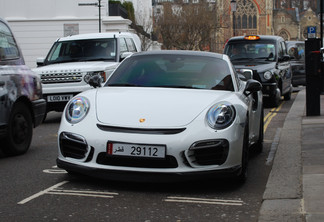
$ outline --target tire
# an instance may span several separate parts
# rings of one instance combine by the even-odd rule
[[[276,92],[274,96],[270,98],[271,103],[274,107],[278,107],[280,105],[281,99],[281,91],[278,87],[276,90]]]
[[[249,124],[248,117],[245,124],[244,133],[244,135],[242,151],[242,164],[240,173],[237,175],[236,180],[240,183],[244,183],[246,180],[248,176],[248,171],[249,153]]]
[[[9,118],[7,135],[4,142],[4,146],[2,150],[5,154],[10,155],[19,155],[24,154],[28,150],[32,140],[33,131],[33,127],[32,116],[30,111],[28,107],[23,103],[18,103],[13,106],[13,108]]]
[[[261,113],[260,121],[259,136],[258,141],[253,145],[253,149],[252,149],[255,154],[259,154],[262,153],[263,149],[264,130],[264,110],[262,106]]]
[[[43,123],[44,123],[47,117],[47,112],[45,112],[42,122]]]
[[[284,95],[284,100],[287,101],[291,99],[292,90],[292,86],[291,84],[289,92]]]

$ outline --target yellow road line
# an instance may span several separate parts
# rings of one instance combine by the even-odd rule
[[[270,123],[272,119],[272,118],[276,116],[278,111],[281,109],[284,103],[284,101],[276,108],[271,109],[269,113],[264,117],[264,132],[266,132],[267,128]]]

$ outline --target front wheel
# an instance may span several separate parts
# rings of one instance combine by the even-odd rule
[[[242,147],[243,145],[242,151],[242,155],[241,170],[239,174],[238,174],[236,178],[238,182],[243,183],[245,182],[248,176],[248,171],[249,153],[249,122],[247,118],[245,125],[244,133],[244,137]]]
[[[291,99],[292,90],[293,86],[291,85],[290,84],[290,88],[289,92],[287,92],[284,96],[284,100],[288,101],[289,100]]]
[[[32,140],[33,129],[32,116],[30,111],[27,106],[23,103],[18,103],[13,106],[13,108],[9,118],[8,126],[8,130],[3,149],[2,149],[5,154],[10,155],[19,155],[24,153],[28,150]]]
[[[281,99],[281,90],[278,88],[276,88],[276,90],[275,95],[274,95],[270,98],[270,102],[274,107],[278,107],[280,105]]]
[[[261,111],[261,113],[259,123],[260,127],[259,125],[259,137],[257,141],[253,146],[253,149],[251,151],[253,150],[256,154],[262,153],[263,149],[264,130],[264,110],[262,106]]]

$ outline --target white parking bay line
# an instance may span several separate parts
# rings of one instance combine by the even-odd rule
[[[93,197],[109,198],[113,198],[115,196],[113,195],[118,195],[118,193],[112,192],[101,192],[97,191],[79,190],[67,190],[55,189],[48,192],[47,193],[47,194],[64,195],[82,196]]]
[[[74,190],[60,189],[59,187],[69,182],[70,181],[64,181],[62,182],[57,184],[49,188],[39,192],[17,203],[20,204],[24,204],[40,196],[45,194],[56,195],[61,195],[80,196],[93,197],[108,198],[112,198],[116,195],[118,195],[118,193],[112,192],[90,191],[92,190]]]
[[[63,184],[70,182],[68,181],[65,181],[61,182],[50,187],[49,188],[39,192],[17,203],[20,204],[24,204],[44,194],[45,194],[51,190],[52,190],[60,186],[65,185]]]
[[[222,205],[241,206],[242,206],[244,202],[240,200],[230,200],[216,199],[200,198],[186,197],[182,197],[170,196],[163,200],[167,202],[190,203],[207,204]]]

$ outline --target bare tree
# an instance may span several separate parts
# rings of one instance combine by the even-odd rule
[[[212,39],[213,34],[216,30],[215,22],[216,14],[215,9],[215,5],[212,5],[207,2],[199,2],[201,3],[189,4],[180,4],[176,5],[169,3],[163,3],[163,15],[157,19],[156,26],[156,30],[160,35],[163,42],[163,46],[167,49],[206,50],[208,50]]]
[[[148,20],[142,19],[142,21],[137,23],[135,30],[139,37],[141,42],[141,49],[142,51],[146,51],[152,46],[153,42],[151,36],[151,34],[153,30],[153,22],[150,20]],[[142,25],[139,25],[140,24]]]

